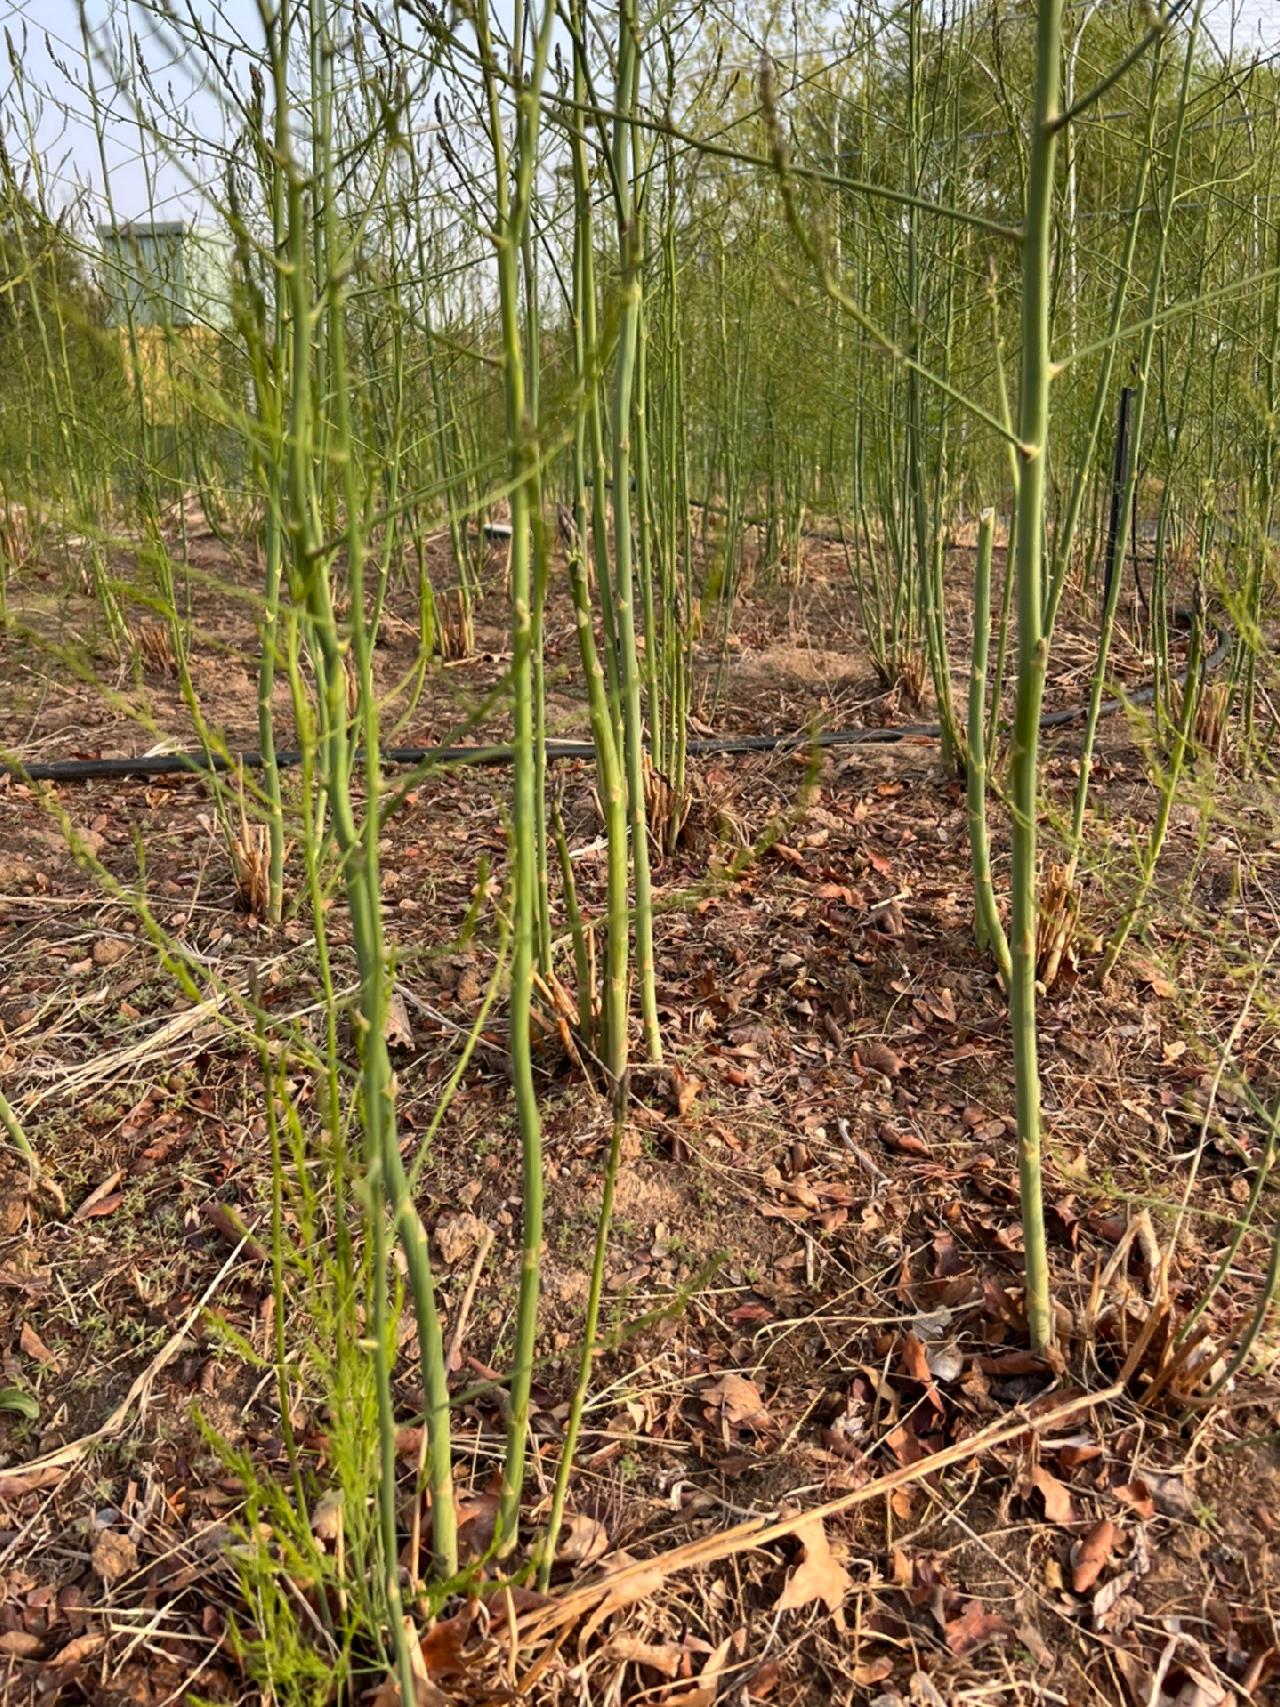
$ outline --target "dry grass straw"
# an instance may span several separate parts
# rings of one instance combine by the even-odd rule
[[[135,1405],[145,1404],[157,1376],[189,1343],[189,1335],[227,1275],[240,1259],[250,1241],[247,1230],[181,1323],[131,1384],[123,1399],[97,1429],[0,1474],[0,1498],[8,1492],[27,1491],[50,1485],[96,1446],[118,1436]],[[0,1557],[2,1563],[12,1550],[12,1544]]]
[[[1231,680],[1224,678],[1204,683],[1196,709],[1192,730],[1192,740],[1199,754],[1218,760],[1224,756],[1227,744],[1228,722],[1232,688]],[[1175,727],[1180,723],[1184,697],[1184,683],[1172,681],[1169,690],[1171,719]]]
[[[151,1068],[173,1053],[190,1053],[193,1041],[213,1037],[219,1029],[218,1015],[230,1004],[242,1004],[249,998],[250,990],[228,984],[175,1013],[154,1030],[134,1042],[116,1049],[100,1052],[75,1065],[40,1072],[50,1082],[23,1101],[22,1114],[26,1118],[54,1096],[82,1103],[94,1087],[103,1084],[120,1085],[128,1075],[147,1065]],[[289,957],[282,953],[261,964],[259,974],[263,977]]]
[[[131,630],[131,638],[142,666],[170,679],[177,676],[178,668],[171,629],[167,623],[159,621],[144,621]]]
[[[260,821],[251,821],[247,815],[242,767],[237,774],[239,801],[239,822],[237,827],[228,826],[228,848],[234,875],[237,908],[255,919],[266,922],[271,916],[271,886],[272,854],[270,824]],[[291,848],[290,844],[285,850],[286,859]]]
[[[519,1680],[519,1692],[525,1695],[554,1659],[573,1628],[585,1618],[580,1640],[584,1644],[609,1616],[657,1593],[666,1581],[685,1571],[701,1569],[796,1534],[799,1529],[822,1523],[1028,1434],[1043,1434],[1093,1408],[1109,1404],[1121,1396],[1133,1371],[1137,1368],[1161,1315],[1155,1311],[1137,1341],[1118,1380],[1098,1393],[1079,1395],[1033,1417],[1024,1412],[987,1428],[913,1464],[899,1468],[869,1484],[814,1507],[771,1521],[749,1520],[724,1531],[689,1542],[657,1557],[629,1563],[529,1613],[513,1638],[523,1647],[544,1637],[552,1640]]]
[[[678,844],[688,822],[693,803],[692,791],[687,785],[678,796],[667,774],[655,767],[647,753],[643,757],[643,773],[646,817],[649,828],[651,848],[655,859],[660,861],[665,850]]]
[[[1064,963],[1071,963],[1079,915],[1079,900],[1069,866],[1053,863],[1042,880],[1037,929],[1036,960],[1037,979],[1046,991],[1055,984]]]
[[[893,665],[893,679],[886,684],[902,706],[913,713],[922,707],[929,678],[928,658],[921,652],[913,651],[898,658]]]
[[[34,551],[32,531],[26,507],[20,504],[9,503],[0,508],[0,568],[16,571],[24,567],[31,561]]]

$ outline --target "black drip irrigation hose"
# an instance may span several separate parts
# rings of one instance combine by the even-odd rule
[[[197,774],[263,769],[263,757],[257,749],[225,754],[186,751],[137,756],[61,760],[25,765],[0,762],[0,771],[28,781],[76,782],[100,779],[136,779],[186,773]],[[689,739],[686,752],[695,757],[739,755],[868,745],[885,746],[940,739],[942,731],[938,723],[916,724],[816,732],[800,731],[778,735],[746,735]],[[380,753],[382,763],[397,766],[501,766],[512,762],[513,750],[509,745],[390,747]],[[595,746],[591,741],[547,741],[546,756],[550,762],[595,758]],[[1107,717],[1131,706],[1150,704],[1156,689],[1152,681],[1128,694],[1103,701],[1099,714]],[[1039,724],[1042,732],[1068,726],[1086,718],[1087,705],[1076,705],[1043,714]],[[1230,654],[1232,639],[1227,625],[1218,627],[1215,648],[1203,665],[1207,674],[1217,670]],[[274,758],[278,768],[297,768],[304,756],[297,750],[278,750]],[[1185,669],[1176,679],[1185,683]]]

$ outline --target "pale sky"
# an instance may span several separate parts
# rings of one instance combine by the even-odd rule
[[[1240,15],[1242,36],[1249,41],[1259,39],[1271,46],[1280,45],[1280,4],[1275,0],[1244,0]],[[1209,21],[1217,28],[1229,27],[1232,8],[1224,4],[1213,8]]]
[[[76,85],[83,77],[84,65],[78,0],[0,0],[0,19],[20,51],[23,24],[28,32],[24,73],[32,105],[43,168],[50,179],[51,201],[62,206],[78,182],[91,184],[100,218],[102,174],[86,99]],[[161,106],[176,115],[171,150],[184,167],[156,156],[155,144],[144,146],[134,125],[128,95],[112,94],[106,149],[117,218],[197,215],[199,196],[191,187],[192,174],[209,170],[208,160],[201,162],[199,141],[220,127],[217,103],[194,90],[188,73],[158,70],[166,60],[157,37],[143,47],[162,96]],[[1205,0],[1204,24],[1225,47],[1235,16],[1237,52],[1280,51],[1280,0]],[[0,115],[5,133],[18,160],[26,155],[14,82],[7,55],[0,59]],[[220,14],[232,31],[239,29],[252,41],[260,39],[256,0],[220,0]],[[85,15],[92,33],[121,13],[116,0],[85,0]],[[129,14],[136,29],[147,15],[140,5]],[[212,17],[212,4],[198,2],[199,14]],[[107,81],[100,67],[96,73],[101,96]],[[59,60],[71,70],[70,78],[60,69]]]

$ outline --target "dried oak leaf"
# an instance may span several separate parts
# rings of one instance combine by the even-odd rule
[[[573,1513],[566,1518],[564,1535],[556,1549],[556,1559],[561,1562],[586,1564],[599,1558],[609,1550],[610,1543],[607,1530],[599,1520],[584,1513]]]
[[[757,1431],[769,1428],[770,1420],[759,1389],[754,1382],[734,1372],[728,1372],[704,1392],[703,1397],[714,1407],[719,1409],[725,1421],[732,1427],[741,1427]]]
[[[803,1559],[787,1582],[777,1603],[777,1610],[800,1608],[819,1598],[832,1614],[839,1614],[845,1598],[852,1588],[851,1577],[831,1552],[822,1519],[811,1518],[796,1524],[795,1533],[803,1548]]]
[[[341,1490],[328,1490],[318,1501],[311,1514],[311,1525],[314,1536],[320,1541],[336,1543],[342,1529],[343,1517],[343,1496]]]
[[[716,1647],[706,1660],[697,1682],[688,1687],[663,1696],[667,1707],[712,1707],[720,1697],[721,1676],[732,1647],[739,1644],[743,1632],[735,1632]]]
[[[610,1659],[645,1667],[672,1681],[679,1677],[688,1660],[687,1651],[683,1645],[649,1643],[623,1632],[611,1636],[605,1647],[605,1654]]]
[[[43,1638],[29,1631],[14,1629],[0,1633],[0,1654],[20,1658],[33,1658],[43,1646]]]
[[[864,1068],[876,1071],[891,1079],[899,1077],[906,1065],[905,1060],[883,1042],[872,1039],[860,1041],[855,1051],[855,1066],[859,1064]]]
[[[932,1153],[929,1144],[917,1134],[908,1130],[898,1130],[887,1123],[881,1123],[877,1128],[877,1136],[888,1148],[903,1154],[929,1158]]]
[[[0,1474],[0,1501],[17,1499],[55,1484],[61,1480],[67,1472],[66,1465],[44,1465],[32,1471],[17,1470]]]
[[[387,1007],[383,1030],[386,1044],[391,1049],[413,1050],[415,1041],[404,997],[399,988],[393,988]]]
[[[1046,1516],[1050,1522],[1065,1525],[1075,1522],[1077,1517],[1075,1505],[1070,1489],[1041,1464],[1037,1464],[1030,1472],[1030,1484],[1042,1497]]]
[[[47,1669],[67,1670],[93,1656],[105,1645],[107,1639],[105,1634],[100,1632],[91,1632],[72,1639],[54,1656],[45,1662]]]
[[[1129,1483],[1116,1486],[1112,1490],[1113,1496],[1119,1501],[1130,1508],[1141,1520],[1148,1521],[1155,1517],[1156,1510],[1155,1503],[1144,1479],[1138,1477]]]
[[[404,1622],[411,1667],[414,1697],[412,1707],[450,1707],[449,1698],[431,1680],[420,1644],[421,1634],[414,1620],[406,1615]],[[363,1698],[372,1707],[403,1707],[403,1698],[398,1679],[390,1673],[379,1686],[367,1692]]]
[[[945,1624],[944,1631],[948,1649],[958,1657],[968,1655],[995,1639],[1014,1635],[1014,1627],[1000,1615],[989,1611],[977,1600],[968,1600],[958,1616]]]
[[[1103,1518],[1092,1526],[1082,1539],[1072,1548],[1073,1586],[1076,1593],[1084,1593],[1093,1586],[1109,1559],[1117,1538],[1117,1529],[1111,1519]]]
[[[467,1258],[477,1249],[487,1230],[486,1225],[480,1218],[467,1211],[442,1214],[437,1221],[433,1233],[435,1243],[442,1261],[451,1267]]]
[[[37,1361],[56,1369],[58,1365],[58,1360],[55,1354],[50,1350],[30,1323],[24,1320],[21,1327],[19,1338],[19,1345],[22,1352]]]
[[[90,1557],[92,1568],[104,1583],[112,1584],[129,1575],[136,1570],[138,1562],[137,1547],[129,1536],[118,1531],[108,1529],[100,1532],[93,1546]]]
[[[441,1677],[459,1675],[466,1671],[471,1662],[463,1651],[474,1622],[474,1607],[468,1607],[455,1616],[439,1621],[421,1636],[419,1643],[419,1655],[428,1677]]]

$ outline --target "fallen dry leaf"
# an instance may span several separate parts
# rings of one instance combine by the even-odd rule
[[[112,1584],[136,1571],[138,1561],[137,1548],[128,1535],[108,1529],[100,1532],[94,1544],[90,1557],[92,1568],[105,1584]]]
[[[21,1232],[27,1221],[30,1200],[29,1181],[24,1170],[20,1184],[12,1176],[0,1179],[0,1237],[11,1237]]]
[[[909,1688],[910,1699],[914,1707],[948,1707],[948,1703],[931,1679],[924,1671],[917,1670],[911,1678]]]
[[[243,1255],[254,1261],[267,1261],[269,1256],[267,1248],[254,1238],[237,1210],[232,1206],[218,1202],[210,1202],[201,1206],[201,1215],[228,1244],[235,1245],[243,1243]]]
[[[1176,987],[1160,970],[1154,963],[1148,960],[1134,957],[1131,962],[1135,979],[1138,983],[1147,985],[1155,995],[1162,999],[1172,999],[1177,993]]]
[[[404,997],[398,988],[393,988],[387,1007],[383,1030],[386,1043],[389,1049],[413,1049],[414,1038]]]
[[[74,1223],[111,1212],[109,1206],[113,1208],[119,1203],[119,1197],[111,1198],[115,1188],[124,1177],[122,1169],[116,1169],[94,1188],[70,1216],[70,1221]]]
[[[442,1261],[449,1267],[464,1260],[477,1249],[486,1232],[486,1224],[471,1212],[462,1211],[441,1215],[435,1226],[433,1236]]]
[[[450,1707],[448,1697],[431,1681],[420,1645],[420,1633],[414,1620],[406,1614],[404,1622],[413,1677],[414,1699],[413,1707]],[[371,1707],[402,1707],[403,1699],[398,1679],[390,1673],[379,1686],[364,1697]]]
[[[927,1142],[916,1133],[906,1130],[899,1130],[886,1123],[882,1123],[877,1129],[877,1137],[889,1148],[903,1154],[928,1158],[932,1152]]]
[[[433,1678],[459,1675],[466,1671],[470,1662],[465,1656],[463,1651],[474,1622],[474,1607],[470,1606],[453,1616],[438,1622],[422,1635],[418,1644],[421,1661],[427,1676]]]
[[[941,1415],[944,1409],[943,1403],[935,1384],[924,1344],[914,1331],[908,1331],[902,1345],[902,1365],[907,1374],[922,1386],[934,1410]]]
[[[964,1357],[957,1342],[953,1340],[941,1345],[927,1345],[926,1350],[928,1368],[935,1378],[944,1384],[953,1382],[959,1379],[964,1369]]]
[[[610,1542],[605,1526],[596,1519],[584,1513],[572,1513],[565,1520],[565,1531],[555,1553],[558,1561],[585,1564],[597,1559],[609,1550]]]
[[[665,1707],[713,1707],[720,1694],[720,1678],[732,1647],[739,1638],[739,1633],[735,1633],[721,1642],[706,1660],[697,1682],[688,1688],[669,1693],[664,1696]]]
[[[645,1667],[670,1680],[678,1678],[687,1661],[687,1651],[682,1645],[649,1643],[621,1632],[611,1637],[606,1645],[605,1652],[610,1659]]]
[[[0,1500],[11,1500],[56,1484],[66,1473],[66,1465],[43,1465],[32,1471],[17,1470],[0,1474]]]
[[[1124,1570],[1098,1588],[1092,1603],[1092,1621],[1094,1630],[1118,1633],[1126,1629],[1144,1613],[1140,1602],[1128,1592],[1137,1579],[1133,1570]]]
[[[654,1568],[641,1571],[610,1588],[594,1611],[584,1623],[580,1637],[580,1642],[584,1650],[592,1635],[615,1613],[639,1601],[647,1599],[659,1591],[666,1580],[660,1565],[655,1564]]]
[[[1176,1698],[1175,1707],[1236,1707],[1237,1697],[1232,1690],[1222,1685],[1203,1671],[1198,1671],[1184,1664],[1184,1680]]]
[[[451,1707],[449,1697],[428,1679],[414,1675],[414,1707]],[[400,1707],[402,1695],[398,1680],[392,1675],[388,1675],[381,1685],[363,1698],[372,1707]]]
[[[703,1089],[703,1081],[695,1076],[686,1073],[676,1065],[670,1069],[669,1094],[677,1118],[684,1118]]]
[[[98,1632],[90,1632],[75,1638],[69,1642],[54,1656],[45,1662],[47,1669],[68,1669],[91,1657],[105,1645],[107,1639],[105,1634]]]
[[[751,1701],[760,1701],[767,1700],[777,1687],[782,1677],[782,1669],[779,1661],[771,1660],[761,1665],[747,1685],[747,1698]]]
[[[947,1646],[952,1653],[959,1657],[971,1654],[992,1640],[1014,1634],[1014,1627],[998,1614],[986,1610],[980,1601],[972,1600],[966,1602],[960,1614],[945,1624],[944,1630]]]
[[[1057,1524],[1066,1525],[1076,1521],[1077,1515],[1074,1501],[1068,1487],[1054,1476],[1042,1464],[1038,1464],[1030,1471],[1030,1483],[1041,1495],[1044,1504],[1045,1514],[1049,1521]]]
[[[1006,1376],[1036,1374],[1043,1372],[1049,1367],[1044,1359],[1027,1350],[1016,1350],[1011,1352],[992,1355],[981,1355],[974,1359],[976,1367],[985,1373]]]
[[[1182,1476],[1147,1471],[1142,1478],[1149,1489],[1157,1511],[1170,1518],[1188,1519],[1194,1515],[1195,1503]]]
[[[1133,1482],[1116,1486],[1111,1491],[1116,1499],[1133,1510],[1139,1518],[1148,1521],[1155,1516],[1156,1506],[1146,1482],[1141,1478],[1136,1478]]]
[[[757,1431],[770,1426],[770,1420],[760,1392],[755,1383],[739,1374],[730,1371],[703,1392],[704,1399],[719,1409],[725,1421],[732,1427],[743,1427]]]
[[[47,1347],[34,1328],[25,1319],[21,1327],[19,1337],[19,1345],[22,1352],[37,1361],[55,1369],[58,1367],[58,1360],[54,1353]]]
[[[879,1040],[860,1040],[855,1051],[855,1066],[859,1063],[865,1068],[876,1071],[891,1079],[900,1076],[906,1064],[904,1059],[888,1046]]]
[[[23,1658],[33,1658],[43,1646],[43,1638],[31,1632],[16,1629],[0,1632],[0,1654]]]
[[[839,1614],[852,1585],[850,1576],[832,1553],[821,1519],[810,1519],[796,1524],[795,1533],[803,1547],[803,1560],[788,1580],[776,1604],[779,1610],[800,1608],[820,1599],[832,1614]]]
[[[336,1542],[342,1530],[343,1497],[341,1490],[330,1490],[321,1496],[312,1512],[311,1519],[312,1532],[321,1542]]]
[[[1064,1469],[1070,1471],[1101,1455],[1104,1449],[1100,1443],[1092,1441],[1083,1441],[1065,1445],[1058,1449],[1057,1455],[1059,1462]]]
[[[475,1590],[478,1600],[485,1602],[489,1612],[491,1633],[505,1628],[510,1614],[519,1620],[524,1614],[551,1605],[554,1596],[515,1584],[477,1584]]]
[[[497,1486],[492,1486],[477,1494],[460,1494],[455,1498],[457,1536],[460,1553],[466,1560],[477,1557],[486,1551],[493,1539],[499,1501]]]
[[[1116,1528],[1110,1519],[1103,1518],[1093,1526],[1072,1550],[1072,1582],[1075,1592],[1084,1593],[1093,1586],[1109,1559],[1117,1538]]]

